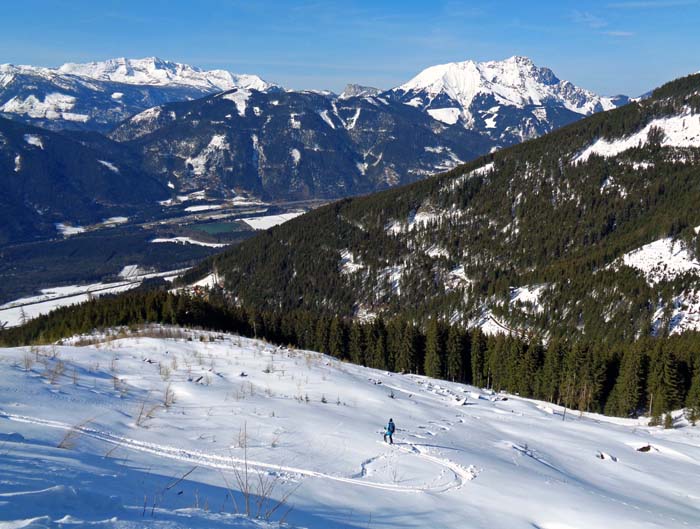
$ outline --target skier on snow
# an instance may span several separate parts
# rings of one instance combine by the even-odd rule
[[[395,431],[395,425],[392,418],[390,418],[385,430],[384,437],[384,442],[387,442],[387,436],[389,439],[389,443],[393,445],[393,434]]]

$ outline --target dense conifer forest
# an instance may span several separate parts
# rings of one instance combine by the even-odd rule
[[[668,338],[644,338],[634,342],[604,344],[578,339],[552,339],[546,346],[538,342],[508,335],[487,336],[478,329],[468,331],[458,325],[447,325],[434,317],[421,327],[408,318],[400,317],[363,322],[339,317],[328,317],[304,310],[284,311],[262,311],[229,304],[220,291],[213,291],[205,298],[154,290],[97,299],[77,306],[65,307],[35,319],[20,327],[0,332],[0,346],[12,346],[53,342],[67,337],[101,328],[156,323],[194,327],[237,333],[278,344],[320,351],[346,361],[383,370],[419,374],[491,388],[497,392],[502,390],[559,404],[575,410],[598,412],[624,417],[651,415],[656,423],[670,420],[669,411],[687,406],[689,419],[694,422],[700,418],[700,333],[689,333]]]

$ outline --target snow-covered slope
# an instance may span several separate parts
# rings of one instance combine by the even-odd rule
[[[649,283],[653,285],[663,281],[671,281],[683,274],[689,273],[700,274],[700,263],[688,250],[683,242],[669,237],[658,240],[623,255],[621,259],[624,264],[641,272]]]
[[[139,336],[114,335],[94,339],[92,345],[10,349],[0,350],[0,476],[0,527],[56,527],[60,524],[98,522],[105,527],[237,527],[247,522],[230,514],[246,508],[237,477],[248,475],[253,495],[261,482],[273,486],[270,505],[290,494],[286,504],[271,515],[277,521],[293,506],[285,520],[296,526],[323,529],[330,527],[568,529],[686,528],[700,525],[698,508],[700,432],[677,415],[677,430],[646,427],[645,422],[568,413],[564,422],[560,407],[418,376],[392,374],[346,364],[316,353],[286,349],[234,336],[153,327]],[[382,426],[392,416],[398,427],[393,448],[381,442]]]
[[[653,120],[640,130],[629,136],[622,138],[611,139],[601,138],[597,140],[574,157],[573,162],[586,162],[592,154],[606,158],[615,156],[633,148],[642,148],[652,141],[663,147],[700,147],[700,113],[693,112],[691,108],[686,108],[682,113]]]
[[[407,82],[391,91],[393,95],[409,105],[425,109],[436,119],[452,125],[459,120],[464,126],[482,131],[493,137],[512,143],[517,137],[521,140],[536,136],[583,116],[617,107],[628,101],[626,97],[607,98],[578,87],[569,82],[558,79],[550,69],[536,66],[529,58],[516,56],[502,61],[479,62],[469,61],[450,63],[429,67]]]

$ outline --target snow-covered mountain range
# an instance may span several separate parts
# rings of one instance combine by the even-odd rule
[[[528,57],[515,56],[505,60],[481,62],[469,61],[448,63],[429,67],[407,82],[389,92],[406,104],[425,110],[434,118],[445,123],[452,124],[459,122],[466,127],[478,130],[503,143],[508,144],[537,136],[581,117],[617,107],[628,102],[627,96],[603,97],[556,77],[550,69],[536,66]]]
[[[601,97],[557,78],[549,69],[536,67],[528,58],[516,57],[497,62],[476,63],[470,61],[430,67],[402,86],[386,91],[350,83],[340,95],[325,91],[287,90],[253,75],[240,75],[221,70],[206,70],[153,57],[142,59],[121,58],[83,64],[68,63],[56,68],[0,65],[0,117],[56,131],[62,131],[98,152],[108,148],[99,159],[112,160],[115,147],[147,175],[154,175],[175,192],[205,190],[216,196],[227,196],[235,189],[268,199],[333,198],[364,193],[407,183],[450,169],[477,156],[550,131],[595,112],[612,108],[626,100]],[[34,170],[27,162],[14,170],[14,160],[23,154],[0,144],[0,150],[10,170],[18,176]],[[109,134],[118,145],[94,135],[76,134],[75,130]],[[28,189],[21,203],[33,203]]]
[[[172,102],[194,99],[210,94],[239,88],[259,91],[282,90],[280,86],[266,81],[255,75],[233,73],[223,70],[204,70],[185,64],[150,57],[142,59],[119,58],[81,64],[67,63],[57,68],[26,66],[0,65],[0,114],[52,129],[91,129],[105,131],[119,122],[148,108]],[[548,68],[538,67],[529,58],[516,56],[501,61],[448,63],[429,67],[407,82],[387,91],[350,83],[339,96],[330,92],[314,92],[332,99],[381,95],[425,111],[434,119],[449,125],[458,124],[484,135],[501,147],[540,135],[592,113],[617,107],[629,101],[625,96],[603,97],[559,79]]]

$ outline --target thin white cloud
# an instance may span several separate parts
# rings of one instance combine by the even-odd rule
[[[625,38],[634,36],[634,32],[626,31],[613,30],[609,31],[606,31],[602,33],[609,36]]]
[[[571,17],[575,23],[586,26],[592,29],[599,29],[608,25],[607,21],[600,17],[593,14],[589,12],[583,12],[576,10],[571,14]]]

